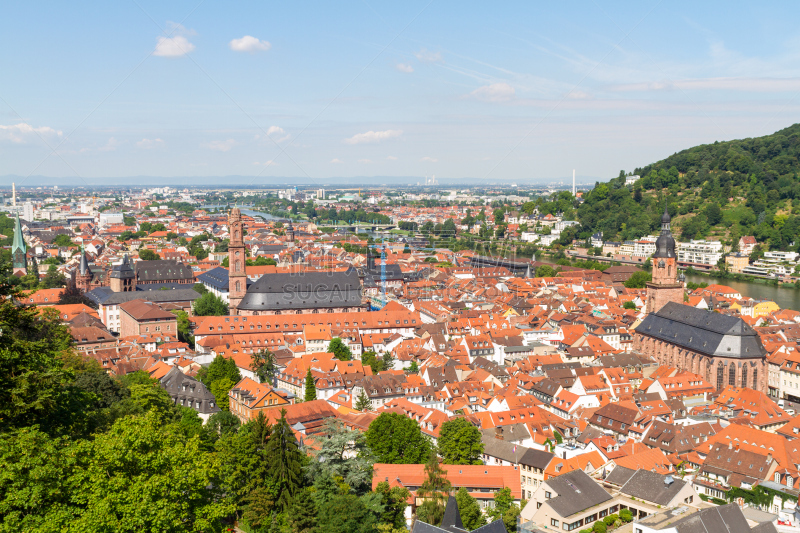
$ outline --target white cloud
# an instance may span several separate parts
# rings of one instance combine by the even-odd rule
[[[35,137],[56,136],[61,137],[63,132],[46,126],[38,127],[34,127],[26,123],[21,123],[14,125],[0,125],[0,140],[10,141],[16,143],[24,143]]]
[[[488,102],[506,102],[515,98],[515,89],[507,83],[501,82],[480,87],[470,93],[474,98]]]
[[[442,61],[442,57],[440,52],[432,52],[422,47],[419,51],[414,54],[416,58],[420,61],[424,63],[433,63]]]
[[[434,163],[439,161],[437,160],[439,159],[427,156],[422,158],[421,157],[421,161],[428,162],[432,162]]]
[[[566,98],[577,100],[591,99],[593,96],[592,94],[584,91],[574,90],[566,94]]]
[[[254,53],[260,51],[269,51],[272,45],[267,41],[258,39],[252,36],[246,35],[239,39],[234,39],[230,41],[229,46],[231,50],[239,52],[245,52]]]
[[[230,151],[237,143],[234,139],[228,139],[226,140],[218,140],[212,141],[206,144],[205,147],[211,150],[217,151],[226,152]]]
[[[359,159],[358,162],[362,164],[368,164],[372,162],[370,159]]]
[[[396,156],[387,156],[387,159],[390,160],[394,161],[398,159]]]
[[[403,134],[402,130],[386,130],[384,131],[370,131],[363,133],[357,134],[350,138],[345,139],[344,142],[348,144],[376,143],[385,140],[397,137]]]
[[[274,133],[284,134],[284,129],[278,126],[270,126],[267,131],[267,135],[271,135]]]
[[[136,142],[136,146],[143,149],[151,149],[156,147],[163,146],[164,141],[160,138],[150,139],[144,138],[140,141]]]
[[[674,81],[648,82],[638,83],[622,84],[610,87],[616,91],[656,91],[685,90],[726,90],[748,92],[795,92],[800,90],[800,78],[785,78],[720,77],[716,78],[685,79]]]
[[[335,158],[331,160],[330,163],[336,164],[340,164],[344,162],[343,161],[337,158]]]
[[[179,57],[191,52],[196,48],[185,36],[178,35],[173,37],[167,37],[161,36],[157,38],[157,44],[153,55],[163,57]]]
[[[408,64],[399,63],[395,65],[395,67],[398,71],[405,73],[413,73],[414,71],[413,67],[409,64]]]
[[[115,151],[120,144],[122,144],[121,142],[116,140],[114,137],[110,137],[105,145],[97,149],[98,151],[105,152]]]

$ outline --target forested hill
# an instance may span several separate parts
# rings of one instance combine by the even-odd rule
[[[577,212],[584,232],[602,230],[606,240],[626,240],[657,232],[665,200],[673,217],[673,231],[683,240],[695,238],[714,238],[734,245],[742,235],[754,235],[758,241],[774,249],[796,248],[800,241],[797,237],[800,232],[800,135],[800,123],[767,136],[702,145],[684,150],[634,172],[642,177],[633,185],[625,185],[626,177],[624,173],[606,183],[597,183]]]

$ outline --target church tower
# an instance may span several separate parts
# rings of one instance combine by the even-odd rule
[[[229,260],[229,306],[231,314],[237,314],[236,310],[247,290],[247,279],[245,266],[246,262],[246,258],[245,247],[243,241],[243,231],[240,211],[238,207],[234,207],[229,214],[228,222],[230,239],[228,248]]]
[[[83,292],[86,292],[90,290],[93,274],[90,269],[85,251],[82,245],[79,267],[75,277],[75,283],[77,288]]]
[[[27,274],[27,267],[26,246],[23,235],[19,217],[19,213],[17,213],[15,221],[13,240],[11,251],[12,255],[13,271],[13,275],[23,276]]]
[[[669,302],[683,303],[684,291],[683,284],[678,279],[677,256],[675,250],[676,246],[670,227],[671,218],[665,205],[665,211],[661,218],[661,233],[656,242],[656,251],[652,257],[652,281],[647,284],[646,305],[645,309],[647,313],[656,313]]]

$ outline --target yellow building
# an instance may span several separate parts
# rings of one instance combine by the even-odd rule
[[[741,302],[735,302],[730,305],[731,309],[738,311],[740,315],[755,318],[765,317],[781,309],[774,301],[763,301],[759,302],[753,301],[743,301]]]
[[[730,272],[737,273],[741,273],[743,269],[749,265],[749,256],[744,254],[738,253],[728,254],[725,258],[725,262],[727,267]]]

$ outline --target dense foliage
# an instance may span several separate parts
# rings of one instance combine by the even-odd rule
[[[800,124],[795,124],[772,135],[703,145],[684,150],[655,163],[635,171],[642,178],[632,185],[625,185],[626,177],[624,173],[606,183],[599,183],[584,196],[585,201],[576,212],[581,225],[574,233],[574,237],[584,241],[595,231],[602,231],[606,240],[629,240],[657,232],[665,202],[673,219],[673,231],[682,239],[713,237],[735,245],[741,235],[753,235],[772,249],[797,249],[800,243],[795,237],[800,230],[800,217],[794,214],[800,202]]]
[[[413,420],[401,414],[389,412],[383,412],[371,423],[366,433],[366,440],[367,444],[375,455],[377,462],[395,464],[423,464],[431,454],[431,445],[429,439],[422,433],[419,425]]]
[[[472,424],[465,418],[461,417],[444,422],[441,426],[438,441],[439,451],[445,464],[464,465],[476,465],[483,464],[481,459],[484,449],[480,430]]]

